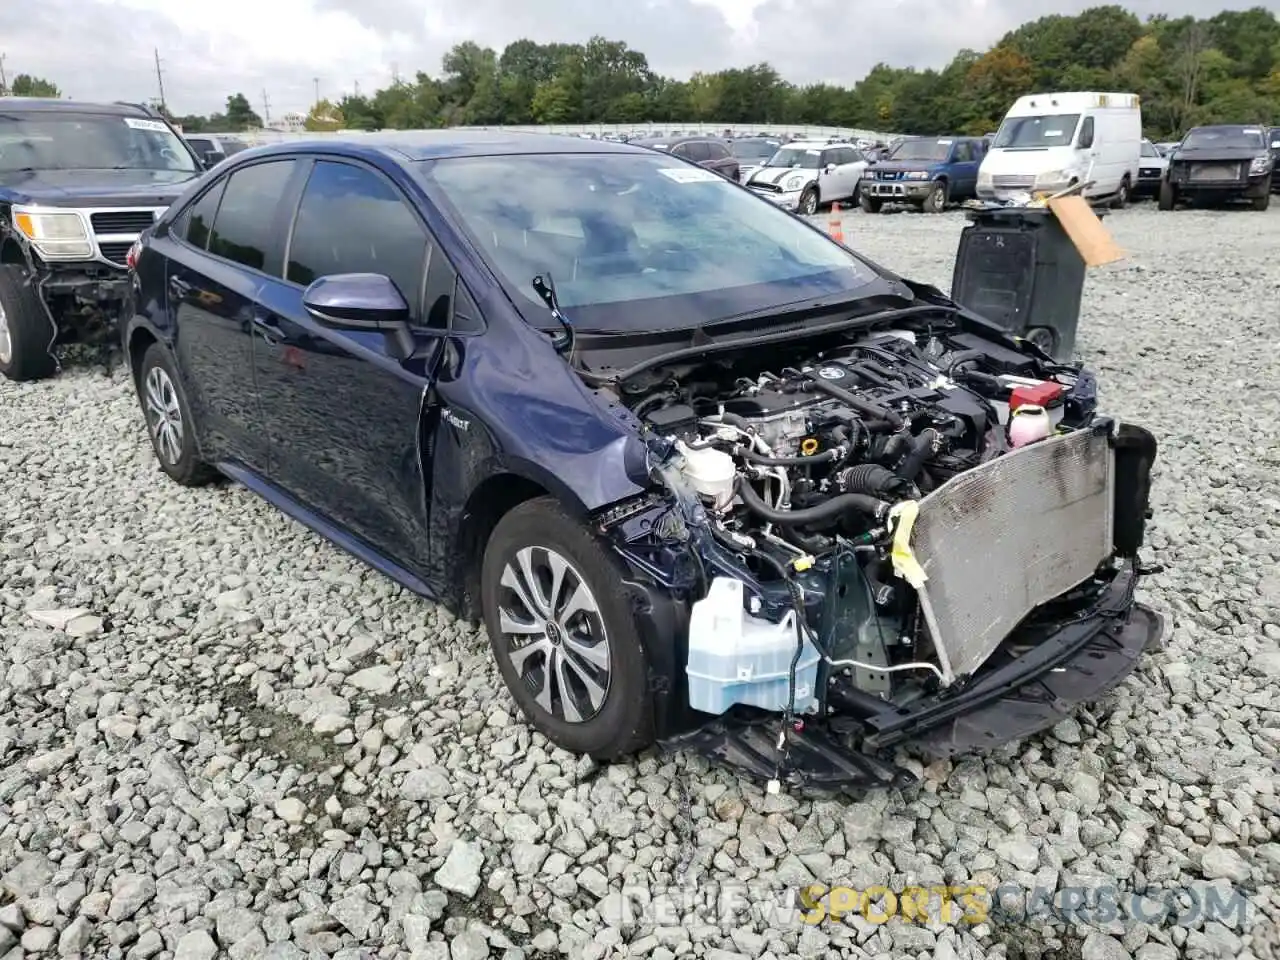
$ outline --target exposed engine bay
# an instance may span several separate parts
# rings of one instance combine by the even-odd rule
[[[783,715],[783,732],[809,715],[867,714],[884,707],[902,708],[964,684],[982,665],[1019,654],[1007,640],[1033,610],[1098,596],[1123,538],[1141,540],[1141,519],[1133,536],[1115,515],[1115,424],[1095,414],[1095,380],[1077,364],[1059,364],[1029,344],[978,335],[949,325],[902,324],[902,328],[852,336],[835,343],[789,345],[652,369],[619,385],[618,397],[644,425],[652,469],[679,508],[622,508],[604,524],[618,524],[632,562],[669,570],[672,557],[689,556],[690,621],[686,672],[690,707],[715,716],[744,707]],[[683,540],[695,547],[682,553],[672,546]]]

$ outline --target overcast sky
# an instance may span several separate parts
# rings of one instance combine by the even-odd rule
[[[653,69],[675,77],[768,60],[790,81],[853,84],[878,61],[917,67],[943,66],[962,46],[983,49],[1023,21],[1049,13],[1073,14],[1101,0],[769,0],[97,0],[0,0],[0,47],[8,77],[24,72],[52,79],[69,97],[144,100],[158,93],[153,49],[159,48],[167,102],[176,114],[207,113],[221,109],[229,92],[243,91],[262,114],[264,89],[273,114],[310,107],[316,78],[324,98],[386,85],[395,69],[408,76],[421,69],[438,76],[443,52],[468,38],[497,49],[513,40],[582,42],[596,32],[645,52]],[[1141,17],[1158,12],[1209,16],[1223,9],[1242,9],[1259,4],[1226,0],[1139,0],[1126,5]],[[1280,12],[1280,0],[1260,4]]]

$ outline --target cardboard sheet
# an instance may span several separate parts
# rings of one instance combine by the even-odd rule
[[[1127,254],[1118,245],[1106,227],[1093,211],[1088,202],[1080,196],[1070,196],[1047,200],[1047,205],[1070,238],[1088,267],[1096,267],[1123,259]]]

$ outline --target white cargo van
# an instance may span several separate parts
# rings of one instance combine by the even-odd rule
[[[1007,200],[1031,192],[1056,192],[1076,183],[1093,183],[1081,192],[1091,200],[1111,196],[1114,206],[1124,206],[1138,183],[1142,137],[1139,96],[1125,93],[1066,92],[1027,95],[1019,98],[1005,116],[980,167],[976,192],[981,199]]]

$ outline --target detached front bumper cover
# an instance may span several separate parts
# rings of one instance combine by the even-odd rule
[[[777,716],[734,710],[690,732],[663,742],[665,747],[692,749],[760,780],[782,779],[790,787],[820,791],[844,791],[905,785],[915,778],[885,757],[890,748],[912,745],[938,757],[991,747],[1047,729],[1118,686],[1135,668],[1143,652],[1163,645],[1164,624],[1161,615],[1132,599],[1141,573],[1133,562],[1125,562],[1092,605],[1069,620],[1035,628],[1037,642],[1020,656],[979,674],[970,682],[902,708],[886,704],[882,711],[856,719],[838,716],[809,721],[789,735],[784,749],[778,746]]]

